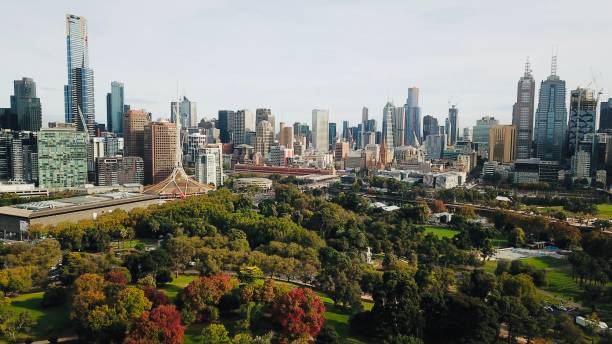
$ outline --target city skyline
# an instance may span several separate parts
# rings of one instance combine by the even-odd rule
[[[559,47],[559,72],[567,82],[569,89],[586,86],[591,79],[591,69],[604,93],[602,99],[608,97],[610,66],[604,62],[605,46],[592,39],[600,54],[585,56],[571,49],[572,43],[585,40],[561,25],[564,17],[583,10],[562,11],[570,2],[556,3],[557,13],[546,13],[547,6],[531,3],[532,11],[527,14],[508,8],[508,18],[495,18],[504,21],[522,14],[525,20],[538,20],[550,29],[532,35],[519,51],[511,46],[522,37],[523,28],[501,29],[502,25],[485,34],[463,20],[470,19],[481,25],[491,23],[495,6],[469,3],[460,7],[442,4],[411,7],[394,1],[381,8],[397,10],[392,15],[407,22],[405,26],[393,32],[381,32],[375,27],[362,28],[354,32],[347,29],[361,19],[376,20],[382,15],[376,6],[360,2],[350,6],[309,3],[297,19],[301,22],[315,16],[332,19],[346,12],[346,25],[338,28],[324,21],[319,28],[302,32],[286,18],[278,21],[272,14],[285,8],[274,9],[267,3],[247,6],[239,13],[228,12],[230,6],[208,2],[204,4],[185,3],[192,19],[202,18],[205,26],[192,32],[189,21],[183,28],[164,33],[165,23],[150,29],[130,23],[114,26],[109,6],[66,1],[52,4],[40,3],[35,5],[43,10],[30,13],[40,30],[25,29],[18,37],[33,39],[35,44],[24,45],[9,39],[15,53],[7,56],[8,61],[0,69],[9,81],[0,83],[0,91],[10,89],[10,81],[30,76],[38,83],[45,123],[62,119],[63,97],[61,87],[65,81],[65,39],[62,18],[69,13],[87,18],[89,35],[89,66],[96,71],[95,89],[96,121],[106,123],[105,95],[112,81],[124,82],[126,89],[126,103],[149,110],[155,118],[169,118],[168,102],[176,99],[178,81],[179,93],[198,103],[200,118],[214,116],[219,109],[242,109],[271,108],[278,121],[292,123],[308,115],[313,108],[330,109],[330,122],[348,121],[358,123],[363,105],[370,109],[370,117],[381,120],[385,99],[401,103],[409,87],[416,86],[421,90],[421,116],[434,115],[440,120],[444,119],[450,100],[461,109],[459,128],[469,127],[480,117],[493,115],[503,123],[510,123],[517,79],[521,74],[525,57],[530,56],[535,82],[546,78],[552,46],[561,40],[565,43]],[[225,14],[225,19],[233,23],[252,15],[265,18],[265,24],[252,33],[227,29],[211,37],[202,34],[206,25],[215,25],[214,15]],[[423,48],[403,59],[381,56],[375,50],[379,44],[399,40],[409,34],[413,40],[426,42]],[[250,59],[238,59],[232,54],[235,47],[219,41],[223,37],[238,38],[237,46],[245,38],[264,43],[263,47],[245,41],[242,50]],[[506,38],[503,48],[494,40],[489,42],[492,48],[476,55],[472,55],[490,34],[498,34]],[[153,3],[144,13],[153,19],[167,16],[169,22],[179,19]],[[427,24],[421,28],[409,20],[421,14],[416,23],[441,16],[447,21],[436,21],[438,28]],[[2,4],[8,13],[14,13],[9,22],[31,7]],[[193,40],[194,57],[182,57],[180,45]],[[457,45],[448,36],[471,34],[470,44]],[[44,63],[30,57],[32,49],[46,56]],[[295,34],[294,39],[288,42],[291,53],[281,44],[287,34]],[[115,54],[111,43],[124,48],[125,53]],[[368,38],[368,48],[358,45],[358,38]],[[281,24],[288,30],[282,35],[274,34]],[[609,28],[592,26],[604,36]],[[124,5],[127,13],[136,9],[129,4]],[[168,57],[180,55],[181,64]],[[341,42],[346,38],[338,47],[330,46],[331,42]],[[454,32],[454,26],[462,26],[461,32]],[[589,11],[589,16],[598,16],[597,12]],[[14,58],[22,62],[15,68]],[[172,40],[172,33],[181,38]],[[166,51],[158,57],[161,48]]]

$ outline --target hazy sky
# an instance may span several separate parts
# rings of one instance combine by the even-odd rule
[[[449,100],[460,108],[460,127],[470,126],[483,115],[492,115],[509,123],[516,94],[516,82],[523,73],[525,58],[529,55],[537,84],[550,73],[550,58],[554,46],[558,46],[559,74],[567,83],[568,90],[589,84],[594,76],[606,99],[612,87],[612,1],[491,1],[326,0],[164,1],[132,1],[0,0],[2,56],[0,60],[0,107],[8,107],[13,80],[26,76],[35,78],[43,108],[43,122],[64,120],[63,87],[66,81],[65,13],[85,16],[89,23],[90,65],[95,71],[96,121],[106,122],[105,96],[113,80],[125,82],[127,103],[153,111],[154,117],[169,117],[169,102],[176,98],[177,81],[180,93],[198,102],[198,118],[215,116],[219,109],[270,107],[279,122],[310,121],[312,108],[328,108],[334,121],[350,120],[352,124],[360,120],[362,106],[369,106],[371,116],[378,119],[387,100],[393,100],[397,106],[404,104],[408,86],[419,86],[422,113],[446,118]]]

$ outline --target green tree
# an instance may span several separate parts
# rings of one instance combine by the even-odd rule
[[[412,335],[416,334],[421,325],[421,321],[419,313],[420,301],[420,297],[417,284],[409,273],[405,271],[392,270],[384,272],[382,284],[375,289],[373,296],[374,301],[373,314],[378,323],[378,327],[385,337],[390,337],[398,335]]]
[[[223,324],[213,324],[215,323],[207,325],[202,331],[201,336],[201,343],[206,344],[233,344],[229,336],[229,332],[228,332]]]

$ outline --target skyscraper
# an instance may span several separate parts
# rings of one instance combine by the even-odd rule
[[[106,128],[108,132],[119,133],[123,133],[123,116],[125,103],[124,102],[124,84],[114,80],[111,84],[111,92],[107,94],[106,98],[107,108],[107,123]]]
[[[94,79],[93,70],[89,68],[87,21],[84,17],[67,14],[66,19],[67,64],[67,84],[64,88],[65,110],[65,119],[67,123],[75,123],[78,130],[88,132],[91,137],[94,133],[95,112],[94,99]]]
[[[369,110],[368,108],[364,106],[362,109],[362,123],[364,123],[368,121],[369,117]]]
[[[275,131],[275,116],[272,114],[271,109],[265,108],[257,108],[256,111],[255,124],[255,128],[257,128],[257,126],[260,122],[264,120],[268,121],[271,125],[272,126],[272,130]]]
[[[279,140],[279,144],[285,147],[293,147],[294,137],[294,127],[290,126],[286,126],[284,122],[281,122],[280,125]]]
[[[144,158],[144,128],[151,121],[150,114],[142,110],[129,110],[124,114],[123,119],[124,154],[124,156],[135,156]]]
[[[328,123],[328,132],[329,130],[328,139],[328,143],[330,147],[333,146],[336,140],[337,136],[337,127],[336,123],[331,122],[333,123]]]
[[[249,117],[249,110],[239,110],[234,114],[233,129],[233,141],[234,147],[245,143],[245,135],[246,131],[250,131],[250,127],[247,129],[247,121]],[[250,117],[252,118],[252,114]]]
[[[557,62],[556,56],[553,56],[551,68],[551,75],[545,80],[541,82],[538,105],[535,121],[534,137],[536,148],[536,156],[542,160],[547,161],[556,161],[562,164],[565,160],[564,154],[567,131],[567,111],[565,99],[566,95],[565,81],[561,80],[556,74],[557,70]]]
[[[612,98],[609,98],[607,102],[601,102],[600,109],[599,131],[601,132],[612,129]]]
[[[171,102],[171,122],[176,124],[177,112],[178,110],[178,118],[180,118],[180,122],[182,130],[186,130],[189,128],[193,128],[197,127],[197,103],[191,101],[183,95],[183,99],[179,102],[177,107],[177,102]]]
[[[233,130],[233,126],[234,122],[235,112],[230,110],[219,110],[218,113],[218,121],[217,121],[220,132],[220,139],[222,143],[229,143],[232,139],[231,134]]]
[[[270,122],[266,120],[262,120],[257,124],[256,137],[255,152],[260,153],[263,157],[267,157],[271,146],[274,142],[274,131]]]
[[[395,147],[403,146],[405,142],[406,132],[405,133],[407,123],[406,112],[406,107],[394,107],[392,117],[393,115],[393,143]]]
[[[329,148],[329,110],[313,109],[312,112],[312,138],[313,148],[318,152],[322,152],[327,153]]]
[[[416,87],[412,87],[408,89],[408,94],[405,106],[404,104],[406,121],[405,128],[405,142],[409,145],[416,146],[420,144],[421,138],[421,110],[419,106],[419,89]]]
[[[570,109],[568,133],[568,155],[571,156],[577,152],[578,148],[578,143],[582,141],[587,133],[595,133],[595,127],[597,102],[596,95],[594,90],[582,88],[578,87],[576,90],[572,90],[570,94]]]
[[[516,141],[517,133],[515,125],[493,125],[489,131],[489,150],[488,157],[489,161],[496,161],[502,163],[510,163],[514,161],[516,157]]]
[[[439,134],[439,126],[437,118],[434,117],[430,115],[427,115],[423,117],[423,134],[422,139],[425,140],[428,135],[437,134]]]
[[[476,124],[473,128],[472,134],[473,138],[473,142],[477,147],[477,151],[479,156],[486,158],[488,155],[489,135],[491,127],[500,123],[493,117],[486,116],[481,119],[476,121]]]
[[[458,108],[454,105],[453,104],[449,110],[449,111],[450,133],[449,132],[450,140],[450,144],[453,145],[457,142],[457,139],[459,135],[458,118],[459,112]]]
[[[36,97],[36,84],[33,79],[24,77],[20,80],[14,80],[14,94],[11,98],[11,108],[14,116],[16,116],[16,129],[22,131],[39,131],[41,127],[42,117],[42,113],[40,99]]]
[[[533,118],[534,110],[535,88],[535,84],[530,65],[529,60],[526,61],[524,76],[520,78],[517,88],[517,100],[513,107],[512,123],[517,129],[517,138],[516,157],[519,159],[527,159],[531,157],[533,134]]]
[[[176,124],[165,121],[149,122],[144,129],[144,158],[145,184],[155,184],[162,181],[171,175],[177,163],[177,155],[178,141]]]
[[[394,134],[393,121],[394,123],[393,117],[395,106],[391,102],[387,102],[387,103],[383,109],[382,133],[382,140],[386,145],[387,148],[394,147]]]

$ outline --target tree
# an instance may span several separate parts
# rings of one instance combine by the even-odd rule
[[[419,313],[420,299],[418,287],[412,276],[406,271],[391,270],[384,273],[382,284],[376,288],[373,295],[374,305],[372,311],[378,326],[385,337],[393,336],[401,334],[406,335],[415,335],[420,327],[420,317]]]
[[[525,234],[522,228],[518,227],[515,227],[510,233],[509,235],[510,243],[513,247],[520,247],[524,246],[526,240],[525,239]]]
[[[360,265],[356,260],[350,258],[345,254],[329,247],[325,247],[320,250],[320,259],[322,266],[317,279],[323,291],[329,294],[336,305],[341,305],[345,307],[351,307],[354,312],[360,311],[362,306],[361,301],[361,292],[360,283],[362,272]]]
[[[555,325],[555,337],[563,343],[569,344],[572,343],[582,343],[584,342],[582,330],[576,325],[571,317],[567,315],[563,314],[557,321]]]
[[[182,312],[184,322],[187,324],[194,321],[201,321],[205,319],[210,320],[216,320],[218,313],[217,305],[218,305],[220,298],[238,285],[237,281],[226,274],[220,274],[207,277],[202,277],[193,281],[179,293],[177,302]]]
[[[183,342],[184,328],[181,324],[181,320],[180,315],[173,305],[162,305],[155,308],[150,312],[145,312],[138,318],[134,322],[131,326],[129,333],[124,342],[126,344],[150,344],[154,343],[165,344],[179,344]]]
[[[172,238],[166,241],[163,246],[170,256],[172,263],[174,269],[178,278],[179,271],[182,271],[185,267],[192,259],[195,254],[195,248],[193,243],[188,237],[184,236],[180,236],[178,237]]]
[[[272,308],[272,315],[275,322],[280,328],[281,336],[288,339],[307,338],[305,339],[315,338],[320,331],[325,321],[324,315],[325,311],[325,307],[319,297],[310,288],[296,288],[286,293],[280,294],[274,301]]]
[[[203,329],[201,337],[203,344],[233,344],[229,337],[229,333],[228,332],[223,324],[210,324]]]
[[[145,295],[149,301],[151,301],[153,309],[154,308],[162,305],[166,305],[170,303],[170,300],[166,294],[159,290],[154,287],[153,287],[148,286],[143,288]]]
[[[26,311],[22,312],[16,312],[10,309],[9,308],[9,302],[4,302],[4,295],[0,293],[0,335],[4,335],[9,341],[13,343],[17,342],[19,335],[22,334],[28,333],[30,330],[36,323],[32,318],[30,313]]]
[[[340,339],[339,335],[334,327],[326,324],[323,327],[317,336],[316,339],[315,343],[318,344],[336,344],[340,343]]]
[[[437,213],[446,212],[448,211],[443,201],[441,200],[434,200],[434,201],[431,206],[431,209],[433,213]]]
[[[476,218],[475,208],[472,205],[466,204],[459,208],[458,213],[460,215],[467,219],[472,219]]]
[[[470,296],[477,297],[481,299],[485,299],[488,294],[493,291],[496,285],[496,281],[495,276],[481,269],[474,269],[470,275],[468,280],[462,285],[461,290],[466,294]]]

